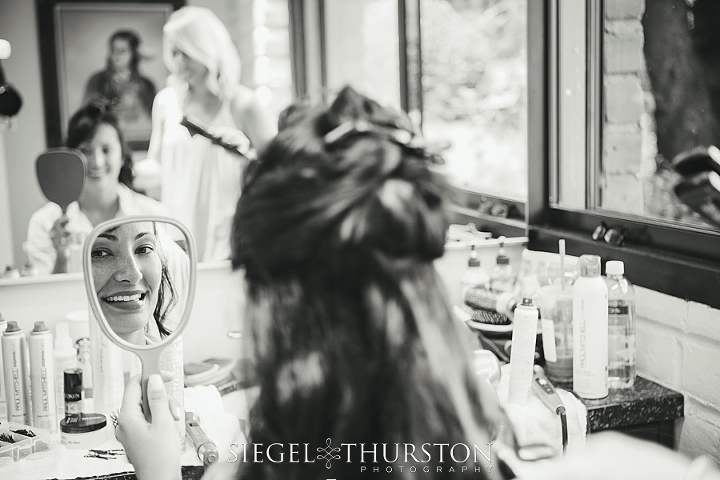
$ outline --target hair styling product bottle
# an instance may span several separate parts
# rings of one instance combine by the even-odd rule
[[[53,338],[44,321],[37,321],[29,336],[28,343],[31,389],[33,393],[32,400],[32,412],[33,426],[56,432],[58,423],[56,413],[56,396],[53,345]]]
[[[15,321],[9,321],[1,339],[2,348],[7,416],[9,421],[24,424],[30,424],[30,409],[28,403],[28,390],[26,386],[26,340],[25,335]]]
[[[608,395],[608,292],[606,284],[600,274],[601,258],[595,255],[582,255],[578,262],[580,275],[573,287],[573,389],[580,397],[590,399],[599,399]]]
[[[515,309],[514,313],[510,363],[510,371],[508,401],[512,403],[521,404],[527,402],[531,387],[537,334],[538,312],[531,299],[525,297],[521,304]]]

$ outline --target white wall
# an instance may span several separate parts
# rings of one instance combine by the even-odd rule
[[[3,62],[6,79],[18,88],[23,98],[23,106],[16,118],[16,125],[14,129],[4,132],[5,154],[7,181],[0,177],[0,190],[7,193],[11,202],[10,227],[12,234],[14,261],[18,266],[26,260],[21,246],[26,236],[28,220],[32,212],[45,202],[35,178],[34,166],[36,157],[46,149],[46,143],[43,102],[39,55],[39,46],[36,19],[35,2],[23,0],[1,0],[0,5],[0,37],[9,41],[12,46],[12,56]],[[5,224],[0,223],[0,228],[5,228]],[[0,264],[1,269],[5,269],[5,264]],[[0,153],[0,161],[4,155]]]

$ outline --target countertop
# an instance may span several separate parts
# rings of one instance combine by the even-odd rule
[[[598,431],[674,420],[684,416],[684,398],[682,394],[662,386],[641,376],[637,376],[634,386],[630,389],[616,390],[611,390],[608,396],[602,399],[595,400],[581,399],[588,409],[588,431],[592,433]]]

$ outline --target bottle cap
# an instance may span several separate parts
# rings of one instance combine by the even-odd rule
[[[34,327],[31,333],[41,333],[45,332],[49,330],[44,321],[39,321],[35,322]]]
[[[17,332],[21,331],[21,330],[16,321],[8,321],[5,333],[10,333]]]
[[[624,275],[624,262],[622,261],[612,260],[614,261],[606,261],[606,275]]]
[[[596,277],[600,276],[601,268],[601,258],[596,255],[589,255],[581,255],[578,261],[579,271],[581,277]]]
[[[521,306],[532,307],[534,307],[534,304],[532,299],[527,297],[524,297],[522,300]]]
[[[83,389],[83,373],[82,369],[78,368],[73,368],[64,370],[64,391],[66,394],[71,393],[81,393]]]
[[[504,244],[507,237],[501,236],[498,238],[499,244],[499,250],[498,254],[496,258],[496,265],[507,265],[510,263],[510,259],[506,254],[504,248]]]
[[[468,260],[468,267],[479,267],[481,264],[476,250],[475,249],[475,245],[472,245],[471,248],[470,258]]]
[[[61,432],[66,433],[78,434],[91,432],[99,430],[105,427],[107,423],[105,415],[98,413],[84,413],[74,417],[67,417],[60,421]]]

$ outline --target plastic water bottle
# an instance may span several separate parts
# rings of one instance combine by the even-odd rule
[[[606,281],[608,289],[608,387],[613,389],[628,388],[632,387],[635,381],[636,371],[635,338],[635,295],[633,286],[624,276],[624,263],[620,261],[607,261],[606,266]]]

